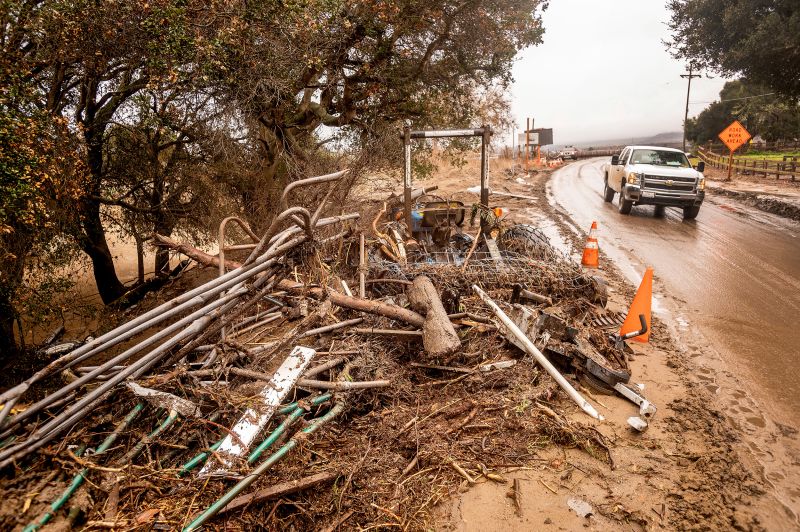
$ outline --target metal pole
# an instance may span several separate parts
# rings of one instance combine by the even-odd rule
[[[527,173],[529,170],[529,142],[530,122],[530,118],[526,119],[525,143],[524,149],[525,151],[525,169]]]
[[[481,172],[480,176],[481,182],[481,203],[484,208],[488,210],[489,206],[489,156],[488,151],[491,133],[491,126],[483,125],[481,157]],[[484,216],[481,220],[481,229],[482,231],[486,229],[486,221]]]
[[[500,320],[510,335],[512,335],[524,346],[524,350],[533,356],[536,360],[585,413],[598,420],[603,421],[604,417],[598,413],[596,409],[578,392],[574,388],[552,364],[535,346],[531,341],[497,304],[484,292],[476,285],[472,285],[473,290],[490,308],[493,312]]]
[[[412,183],[411,172],[411,133],[410,126],[406,125],[403,136],[404,142],[404,207],[407,226],[410,235],[412,231],[412,220],[411,207],[412,203],[411,192]]]
[[[365,292],[366,263],[365,250],[365,237],[362,231],[360,235],[359,254],[359,294],[362,299],[365,298]]]

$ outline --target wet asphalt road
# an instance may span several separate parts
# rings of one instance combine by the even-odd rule
[[[708,197],[695,221],[683,221],[681,209],[667,208],[664,218],[655,218],[653,206],[635,206],[629,216],[619,215],[617,197],[610,205],[602,199],[604,158],[581,161],[568,165],[555,173],[550,181],[550,197],[555,207],[564,209],[577,226],[587,232],[592,221],[598,221],[600,246],[630,279],[640,279],[646,265],[654,266],[656,289],[669,299],[673,320],[689,334],[697,327],[705,337],[733,367],[748,374],[743,383],[752,382],[756,389],[743,391],[754,393],[779,418],[796,425],[800,420],[800,341],[797,333],[800,328],[800,225],[717,196]]]

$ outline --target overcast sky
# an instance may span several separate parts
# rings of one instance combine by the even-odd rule
[[[670,16],[665,0],[553,0],[543,16],[545,31],[543,44],[521,52],[514,68],[515,82],[512,89],[512,109],[520,131],[524,130],[526,117],[535,118],[535,127],[553,127],[556,145],[648,135],[681,130],[686,96],[686,80],[678,76],[686,71],[685,64],[672,58],[662,42],[670,36],[666,24]],[[688,115],[697,115],[707,104],[690,104],[716,100],[725,80],[714,75],[714,79],[694,78]]]

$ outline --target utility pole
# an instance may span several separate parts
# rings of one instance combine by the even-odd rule
[[[688,118],[688,110],[690,93],[691,85],[691,80],[694,78],[701,77],[701,74],[693,74],[693,67],[690,63],[689,68],[689,72],[684,74],[680,75],[681,78],[687,78],[688,80],[687,92],[686,101],[684,121],[683,128],[683,151],[686,152],[686,126]]]

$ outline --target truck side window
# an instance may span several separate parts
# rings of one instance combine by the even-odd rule
[[[626,160],[629,153],[629,151],[626,147],[622,152],[619,157],[619,164],[624,166],[626,164]]]

